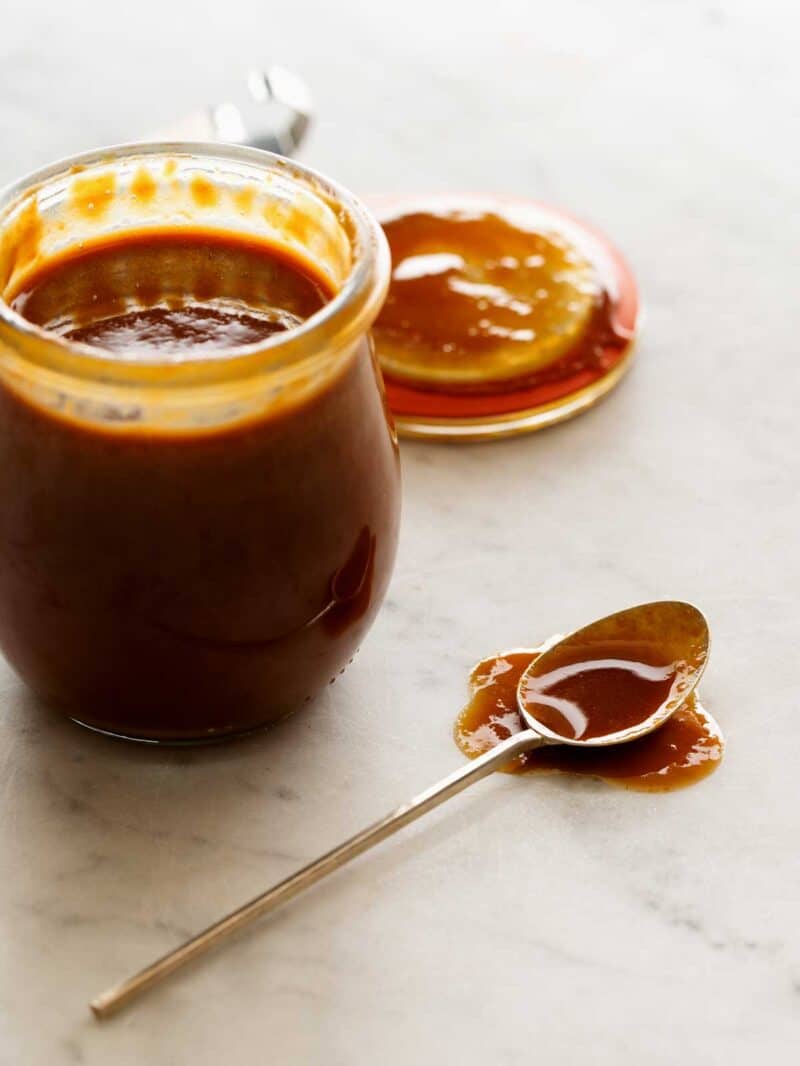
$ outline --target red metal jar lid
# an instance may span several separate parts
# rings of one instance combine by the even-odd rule
[[[630,365],[639,318],[639,301],[635,280],[619,252],[606,237],[563,212],[530,200],[494,196],[438,194],[371,201],[388,237],[393,257],[392,281],[387,301],[372,330],[390,404],[402,435],[414,437],[461,440],[480,440],[532,431],[576,415],[610,391]]]

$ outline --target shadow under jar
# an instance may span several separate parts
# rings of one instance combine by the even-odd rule
[[[359,202],[335,184],[294,163],[251,149],[177,144],[134,146],[81,156],[33,175],[0,195],[0,643],[7,658],[36,692],[82,724],[121,736],[160,741],[201,740],[250,730],[298,708],[340,672],[350,660],[382,601],[394,560],[399,520],[398,449],[368,333],[389,284],[389,257],[381,229]],[[126,346],[128,325],[186,312],[195,316],[177,345]],[[229,347],[202,343],[222,320],[224,335],[249,342]]]

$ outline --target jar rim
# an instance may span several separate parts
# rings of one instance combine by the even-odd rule
[[[366,205],[343,186],[310,167],[274,153],[252,147],[197,141],[147,141],[126,143],[79,153],[56,161],[22,177],[0,189],[0,220],[36,191],[84,167],[158,158],[187,159],[249,164],[265,172],[272,170],[304,184],[331,204],[340,216],[345,213],[352,258],[348,273],[335,295],[300,325],[253,343],[187,357],[142,360],[133,353],[115,353],[67,339],[26,320],[0,295],[0,326],[33,342],[32,362],[50,369],[67,370],[71,376],[118,381],[149,378],[167,365],[175,373],[174,384],[222,379],[280,368],[319,356],[321,351],[348,347],[369,329],[382,305],[390,280],[390,253],[384,231]]]

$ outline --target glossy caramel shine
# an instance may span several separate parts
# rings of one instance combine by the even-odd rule
[[[529,714],[551,731],[569,739],[587,740],[627,730],[647,720],[667,701],[680,672],[680,664],[669,661],[659,646],[643,641],[617,641],[593,641],[587,645],[558,644],[542,661],[541,671],[535,663],[525,678],[521,692],[524,707]]]
[[[724,743],[719,726],[693,694],[660,728],[638,740],[605,748],[575,747],[553,744],[525,754],[508,767],[509,771],[559,771],[598,777],[625,787],[645,791],[667,791],[695,783],[715,770],[723,756]],[[473,758],[526,727],[517,707],[517,685],[526,668],[542,653],[542,648],[504,652],[485,659],[474,668],[470,677],[471,699],[458,717],[455,729],[456,742],[463,752]],[[628,687],[628,680],[615,679],[615,684],[602,684],[590,692],[590,687],[606,672],[606,683],[611,673],[601,670],[594,675],[584,672],[579,692],[585,708],[601,706],[613,697],[633,696],[630,706],[637,707],[636,715],[643,713],[657,692]],[[608,732],[607,726],[630,720],[629,714],[604,723],[601,732]],[[600,718],[592,716],[596,727],[600,728]]]
[[[450,384],[474,385],[526,375],[552,363],[578,344],[590,325],[600,294],[596,274],[587,259],[560,234],[524,230],[499,214],[456,211],[448,213],[414,212],[383,222],[394,260],[390,291],[374,330],[384,367],[398,378]]]
[[[372,330],[392,409],[401,418],[432,420],[485,419],[560,404],[612,374],[630,352],[635,321],[635,286],[610,246],[598,244],[588,230],[550,209],[502,203],[448,205],[437,199],[380,216],[392,252],[393,274],[387,300]]]

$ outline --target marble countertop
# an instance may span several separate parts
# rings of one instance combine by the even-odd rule
[[[484,446],[403,445],[404,516],[398,564],[386,605],[354,665],[312,708],[255,739],[199,750],[162,750],[107,741],[47,715],[6,667],[1,667],[0,948],[0,1063],[4,1066],[212,1066],[275,1062],[313,1066],[476,1064],[790,1063],[800,1043],[800,855],[798,833],[800,747],[796,663],[800,589],[797,329],[798,15],[788,2],[569,0],[548,7],[500,0],[472,15],[465,4],[310,2],[270,9],[252,0],[209,6],[144,3],[99,14],[96,2],[1,4],[0,181],[68,152],[135,136],[219,93],[250,60],[277,59],[307,75],[321,104],[320,121],[302,157],[360,192],[469,188],[531,194],[571,210],[613,234],[639,275],[648,314],[637,364],[622,386],[590,414],[540,435]],[[635,602],[658,597],[691,598],[709,613],[715,641],[703,695],[729,735],[724,766],[700,787],[669,795],[636,795],[584,780],[497,777],[482,783],[105,1026],[90,1020],[88,998],[460,764],[449,732],[473,662],[492,649],[526,643]]]

